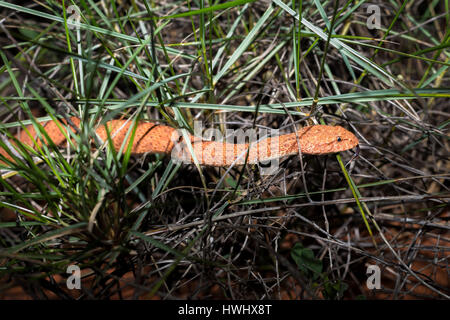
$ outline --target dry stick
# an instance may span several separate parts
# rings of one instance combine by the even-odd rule
[[[279,206],[244,211],[220,216],[212,219],[212,222],[215,222],[232,218],[248,215],[273,211],[283,210],[289,208],[296,208],[314,206],[318,206],[342,204],[353,203],[357,201],[353,198],[348,198],[346,199],[329,200],[321,202],[310,202],[298,204]],[[443,198],[443,201],[448,201],[450,197],[450,192],[439,196],[435,195],[419,195],[415,196],[411,195],[394,196],[384,197],[365,197],[359,198],[360,202],[376,202],[381,201],[404,202],[411,202],[422,201],[428,199],[433,199],[437,200]],[[193,222],[182,225],[168,225],[167,227],[146,232],[145,235],[153,235],[168,232],[176,231],[201,225],[202,225],[206,222],[203,220]]]

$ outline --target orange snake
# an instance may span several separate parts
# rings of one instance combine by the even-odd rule
[[[298,154],[300,149],[302,154],[320,155],[340,152],[354,148],[359,144],[358,139],[352,133],[340,126],[315,125],[302,128],[295,133],[266,138],[254,143],[240,143],[230,143],[215,141],[207,141],[200,138],[188,135],[195,155],[200,165],[211,166],[229,166],[233,164],[242,164],[246,161],[250,164],[276,159],[284,156]],[[163,154],[170,154],[174,160],[192,162],[191,154],[182,134],[177,130],[171,127],[150,122],[140,121],[137,126],[131,149],[132,154],[156,153]],[[124,140],[133,122],[124,120],[110,120],[107,124],[114,148],[119,151]],[[46,121],[43,126],[49,137],[58,147],[66,141],[66,137],[54,121]],[[35,146],[36,132],[32,124],[15,136],[22,143],[31,147]],[[96,128],[96,134],[103,142],[107,140],[107,133],[104,125]],[[8,152],[0,148],[0,153],[8,159],[13,159]],[[76,127],[80,126],[80,120],[73,116],[71,120]],[[250,152],[246,160],[246,152]],[[129,133],[127,143],[131,137]],[[9,140],[9,144],[15,143]],[[66,124],[66,120],[61,121]]]

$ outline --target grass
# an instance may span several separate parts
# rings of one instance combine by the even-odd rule
[[[22,289],[20,298],[85,299],[129,298],[258,299],[402,299],[409,298],[448,299],[449,211],[449,84],[450,30],[449,1],[370,1],[380,7],[380,29],[367,29],[367,1],[279,0],[189,1],[48,1],[0,2],[0,100],[1,132],[0,145],[15,161],[2,158],[0,185],[0,298],[9,298],[14,287]],[[127,133],[132,140],[138,121],[150,120],[192,132],[194,120],[201,120],[205,128],[229,129],[274,128],[291,133],[295,127],[316,123],[344,126],[356,134],[362,145],[360,157],[348,164],[353,152],[317,157],[310,156],[282,158],[275,175],[261,175],[258,166],[215,168],[179,164],[161,155],[131,156],[130,145],[123,144],[120,153],[95,137],[95,129],[111,119],[126,118],[134,124]],[[36,141],[50,141],[41,122],[71,117],[79,117],[83,124],[75,131],[61,122],[61,130],[69,138],[64,149],[52,143],[38,144],[31,148],[14,140],[15,134],[32,124],[37,133]],[[82,290],[66,289],[67,267],[74,263],[83,270]],[[366,268],[374,263],[380,266],[382,289],[368,290]]]

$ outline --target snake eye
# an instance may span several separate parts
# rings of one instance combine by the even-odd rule
[[[341,142],[342,140],[340,136],[338,136],[337,139],[338,142]]]

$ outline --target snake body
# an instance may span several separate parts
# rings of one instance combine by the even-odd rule
[[[137,125],[131,148],[131,153],[136,155],[148,153],[169,154],[173,159],[188,162],[193,162],[191,149],[200,165],[211,166],[229,166],[233,164],[242,164],[246,162],[250,164],[267,161],[289,155],[298,154],[299,150],[303,154],[320,155],[340,152],[351,149],[357,146],[359,142],[355,135],[342,127],[338,126],[316,125],[303,127],[296,132],[273,137],[269,137],[256,142],[244,143],[230,143],[218,141],[207,141],[189,134],[183,136],[180,131],[171,127],[150,122],[140,121]],[[114,148],[119,152],[133,122],[125,120],[111,120],[106,123]],[[70,126],[65,119],[58,124],[54,121],[48,121],[42,124],[46,132],[55,145],[59,146],[66,142],[66,136],[61,130],[61,122],[65,124],[75,132],[75,127],[80,128],[80,119],[72,117]],[[22,143],[31,147],[42,144],[41,140],[47,143],[46,138],[36,140],[37,135],[34,126],[30,125],[16,135],[16,139]],[[108,140],[107,128],[103,125],[96,128],[96,134],[103,142]],[[8,159],[13,159],[6,150],[0,148],[0,153]],[[131,137],[129,132],[125,147],[121,150],[125,150]],[[191,150],[186,140],[186,136],[190,140]],[[245,154],[249,152],[247,159]],[[8,143],[14,144],[13,140]]]

